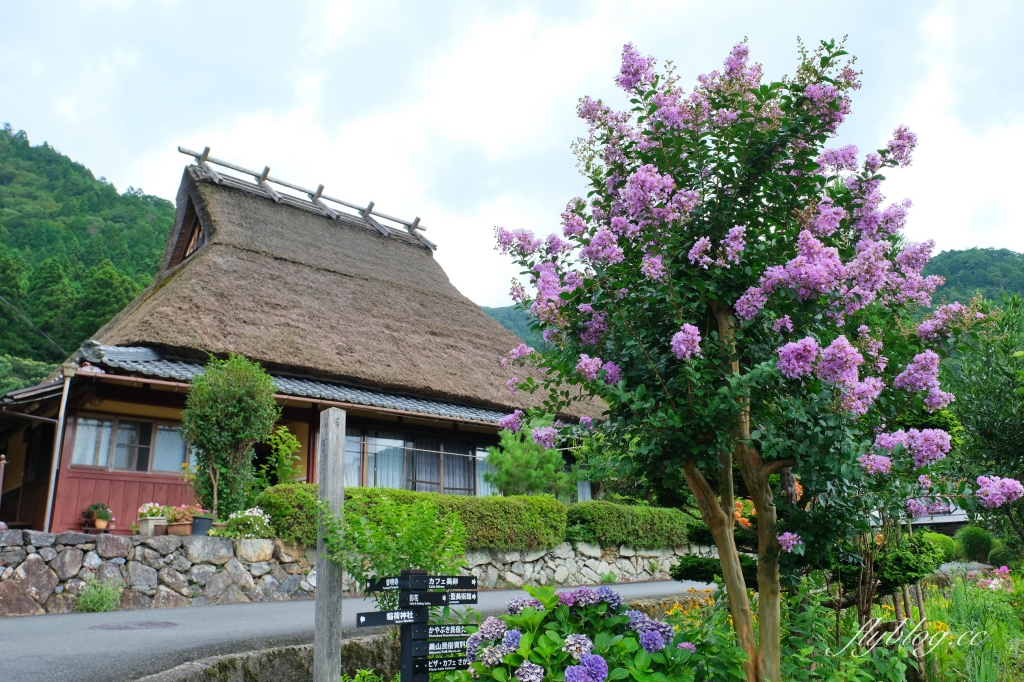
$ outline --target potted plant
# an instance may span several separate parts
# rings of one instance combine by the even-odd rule
[[[151,502],[141,505],[138,511],[139,525],[140,534],[146,536],[153,536],[157,534],[156,526],[166,526],[167,520],[164,506],[154,502]]]
[[[195,505],[197,512],[193,518],[191,533],[193,535],[207,535],[213,524],[213,516],[211,512],[202,509],[200,505]]]
[[[202,508],[195,505],[187,505],[183,504],[176,507],[166,507],[167,531],[167,535],[177,535],[181,536],[190,535],[192,530],[193,519],[197,512],[203,512]]]
[[[114,518],[109,508],[104,507],[104,508],[93,511],[93,521],[94,525],[97,530],[106,530],[109,524]]]

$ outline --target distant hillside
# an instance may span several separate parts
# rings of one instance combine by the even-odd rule
[[[538,349],[546,344],[540,333],[531,329],[531,322],[534,318],[527,312],[514,306],[493,308],[481,306],[482,310],[489,316],[515,334],[528,345]]]
[[[959,301],[965,302],[979,291],[987,299],[999,301],[1003,294],[1024,293],[1024,255],[1007,249],[975,248],[974,249],[945,251],[934,256],[925,268],[924,273],[939,275],[945,278],[945,284],[937,290],[935,300]]]
[[[130,187],[122,195],[109,182],[45,144],[31,147],[27,134],[5,125],[0,132],[0,295],[7,303],[0,301],[0,387],[9,390],[13,383],[32,383],[41,371],[37,365],[20,361],[25,358],[53,365],[66,357],[27,325],[12,308],[19,310],[69,354],[127,304],[155,275],[175,213],[174,204]]]

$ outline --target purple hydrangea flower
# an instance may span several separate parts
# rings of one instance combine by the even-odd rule
[[[700,344],[701,340],[701,336],[697,327],[688,323],[681,325],[680,331],[673,336],[671,342],[671,348],[678,359],[682,359],[689,360],[692,356],[701,356]]]
[[[537,599],[530,597],[515,597],[507,602],[507,608],[510,615],[519,615],[525,608],[530,607],[539,610],[544,608],[542,603]]]
[[[794,547],[803,543],[803,542],[799,535],[788,531],[778,536],[779,543],[782,549],[788,553],[792,553]]]
[[[514,629],[509,629],[505,634],[501,645],[511,652],[518,649],[522,635],[521,631]]]
[[[591,679],[595,682],[604,682],[608,675],[609,669],[606,661],[602,656],[594,654],[586,654],[581,659],[581,664],[587,671]]]
[[[692,652],[696,652],[696,647],[693,643],[689,642],[682,642],[677,645],[677,649],[686,649]]]
[[[484,640],[494,640],[502,638],[506,630],[506,626],[504,622],[498,618],[491,616],[484,620],[477,631]]]
[[[659,631],[651,629],[640,633],[639,639],[642,648],[649,653],[653,653],[664,648],[666,643]]]
[[[595,592],[601,600],[607,604],[611,610],[617,609],[624,602],[621,596],[618,592],[607,586],[601,586],[596,589]]]
[[[526,659],[519,667],[514,675],[519,682],[542,682],[545,672],[543,667]]]
[[[574,659],[579,660],[585,655],[589,654],[593,651],[594,645],[592,641],[586,636],[581,634],[571,634],[566,637],[563,651],[570,653]]]
[[[479,659],[482,664],[487,667],[493,667],[502,663],[502,659],[511,651],[500,645],[487,646],[479,652]]]

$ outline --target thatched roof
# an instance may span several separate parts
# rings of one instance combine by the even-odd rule
[[[387,237],[362,218],[344,216],[336,220],[296,202],[277,203],[242,183],[213,184],[201,169],[191,165],[185,170],[178,197],[176,225],[169,240],[161,272],[141,295],[96,334],[95,340],[108,345],[153,347],[168,357],[202,361],[206,353],[237,353],[259,362],[277,374],[333,380],[369,388],[503,410],[539,403],[540,396],[510,395],[499,359],[521,341],[454,288],[430,249],[411,235],[393,232]],[[177,265],[196,216],[207,240],[191,257]]]

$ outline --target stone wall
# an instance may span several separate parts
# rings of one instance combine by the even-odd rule
[[[678,561],[678,556],[690,554],[711,557],[718,556],[715,548],[692,545],[673,549],[634,549],[627,547],[605,548],[585,543],[572,544],[564,542],[552,549],[528,552],[479,550],[466,553],[467,567],[464,571],[477,577],[481,584],[487,588],[504,587],[518,587],[524,584],[570,586],[599,584],[613,575],[616,583],[671,579],[668,572]]]
[[[90,578],[122,587],[120,609],[136,609],[312,598],[316,583],[314,552],[291,547],[278,540],[234,540],[203,536],[145,536],[91,535],[74,532],[52,534],[33,531],[0,531],[0,616],[65,613],[75,609],[76,597]],[[657,550],[636,550],[626,547],[603,549],[595,545],[562,543],[552,549],[528,552],[479,550],[467,552],[464,573],[476,576],[485,588],[519,587],[524,584],[570,586],[599,584],[613,577],[616,583],[669,579],[669,571],[681,555],[716,556],[714,548],[694,546]],[[357,588],[346,576],[345,588],[354,594]]]
[[[63,613],[75,610],[76,596],[91,578],[121,587],[121,609],[159,608],[258,601],[274,601],[313,596],[315,577],[310,576],[312,566],[306,554],[275,540],[232,540],[203,536],[121,536],[108,534],[90,535],[74,532],[54,534],[31,531],[12,530],[0,532],[0,615],[39,615],[45,613]]]

